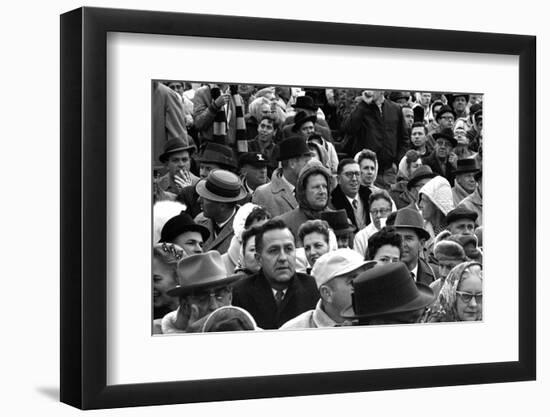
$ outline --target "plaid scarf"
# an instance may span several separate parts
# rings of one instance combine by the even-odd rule
[[[242,98],[238,93],[238,87],[235,85],[231,85],[230,88],[231,99],[235,107],[236,129],[235,137],[228,137],[228,127],[226,113],[224,107],[219,109],[215,116],[213,126],[213,141],[219,143],[232,146],[236,145],[240,152],[242,148],[246,148],[246,127],[244,117],[243,102]],[[211,88],[211,95],[213,100],[216,100],[221,94],[220,88]],[[231,120],[231,103],[228,103],[228,115]]]

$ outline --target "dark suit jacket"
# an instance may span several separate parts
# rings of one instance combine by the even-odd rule
[[[423,165],[428,165],[432,170],[436,174],[445,177],[449,182],[451,186],[454,186],[454,180],[455,178],[454,171],[455,167],[447,161],[445,164],[446,173],[444,174],[440,165],[435,155],[435,151],[428,156],[422,159]]]
[[[331,193],[331,208],[338,210],[345,209],[348,217],[357,229],[357,224],[352,206],[351,204],[338,184]],[[360,185],[358,195],[362,202],[364,207],[365,215],[365,225],[370,224],[369,207],[368,201],[370,196],[372,192],[368,187]]]
[[[419,257],[418,264],[417,276],[416,280],[423,283],[427,285],[431,284],[436,278],[434,273],[432,269],[427,262],[423,259]]]
[[[236,283],[233,289],[232,305],[243,308],[249,312],[254,318],[258,326],[264,329],[277,329],[289,320],[308,310],[314,309],[319,298],[319,294],[315,280],[312,276],[301,273],[296,273],[290,283],[280,308],[277,307],[271,286],[263,274],[262,269],[255,274],[248,277],[244,278]]]

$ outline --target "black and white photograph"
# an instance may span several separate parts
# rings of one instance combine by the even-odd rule
[[[406,91],[336,87],[241,84],[224,81],[168,80],[151,80],[152,216],[152,335],[207,332],[293,330],[349,326],[422,324],[483,321],[483,91]]]

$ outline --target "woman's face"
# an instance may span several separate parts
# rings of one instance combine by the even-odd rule
[[[247,240],[244,247],[243,266],[250,271],[256,272],[260,269],[260,265],[258,263],[255,257],[255,237],[253,236]]]
[[[380,265],[392,263],[399,262],[401,253],[400,248],[396,246],[388,244],[384,244],[376,252],[376,253],[372,259],[378,261]]]
[[[456,308],[458,316],[461,321],[474,321],[481,320],[482,316],[482,289],[481,268],[478,266],[474,266],[463,272],[468,275],[461,282],[457,289],[457,295]]]
[[[415,171],[421,166],[422,166],[422,161],[419,157],[417,160],[410,163],[409,168],[409,179]]]
[[[426,195],[422,194],[420,196],[420,200],[418,204],[421,211],[422,217],[423,215],[424,220],[429,221],[435,217],[436,211],[437,209],[431,201]]]
[[[174,298],[167,295],[167,291],[176,286],[175,277],[175,272],[174,268],[169,266],[155,258],[153,258],[153,299],[154,307],[159,307],[168,306],[176,301]]]

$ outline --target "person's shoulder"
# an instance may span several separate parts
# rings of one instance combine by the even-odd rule
[[[311,275],[304,273],[300,272],[296,272],[296,277],[300,283],[304,284],[305,285],[313,285],[317,289],[317,285],[314,277]]]
[[[260,279],[261,279],[261,275],[259,271],[258,272],[245,276],[237,281],[233,286],[233,292],[238,291],[236,292],[244,291],[249,288],[256,282]]]
[[[312,317],[315,310],[311,309],[313,310],[308,310],[304,312],[283,324],[278,330],[285,330],[300,329],[311,328]]]

